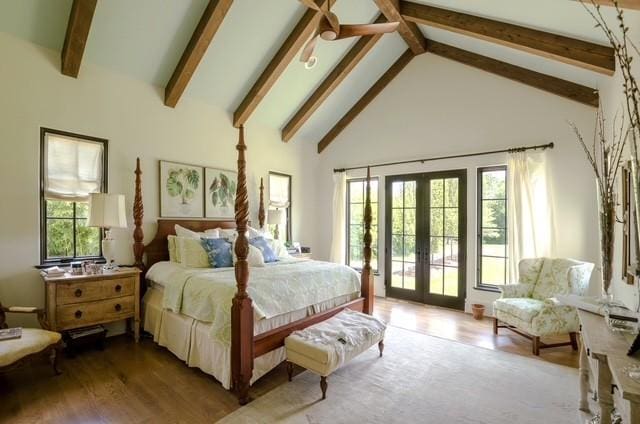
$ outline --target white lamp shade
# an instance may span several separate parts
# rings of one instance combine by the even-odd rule
[[[97,193],[91,193],[89,197],[89,214],[87,226],[91,227],[114,228],[127,228],[125,208],[125,196],[121,194]]]
[[[284,211],[284,210],[279,209],[275,209],[273,210],[269,210],[268,213],[268,217],[267,221],[269,225],[282,225],[286,223],[286,217]]]

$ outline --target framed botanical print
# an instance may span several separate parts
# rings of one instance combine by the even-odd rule
[[[193,217],[203,217],[204,213],[204,188],[203,168],[196,166],[166,161],[160,161],[160,217],[180,218]]]
[[[234,214],[237,182],[237,172],[233,171],[210,168],[205,168],[205,217],[210,218],[233,218]]]

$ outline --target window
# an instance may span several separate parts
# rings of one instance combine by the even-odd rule
[[[42,128],[41,133],[41,261],[42,265],[79,259],[101,257],[101,232],[99,228],[87,227],[89,193],[107,191],[107,140]]]
[[[364,234],[364,215],[365,199],[366,179],[363,178],[359,179],[352,179],[347,181],[347,226],[346,237],[347,251],[346,264],[356,269],[362,269],[363,264]],[[375,273],[378,269],[378,178],[371,178],[371,198],[372,220],[371,226],[372,244],[372,251],[371,266]]]
[[[477,249],[478,269],[477,286],[486,286],[505,285],[507,280],[507,224],[506,217],[507,213],[506,182],[507,170],[506,166],[478,168],[478,244]]]
[[[291,213],[292,209],[291,202],[291,175],[274,172],[269,172],[269,197],[268,210],[280,209],[285,211],[284,218],[286,221],[285,225],[278,225],[279,239],[284,240],[287,242],[292,242],[292,224]],[[273,234],[276,226],[270,223],[268,228]]]

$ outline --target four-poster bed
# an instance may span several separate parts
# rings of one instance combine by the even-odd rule
[[[331,317],[346,308],[371,314],[373,310],[373,278],[371,270],[371,222],[370,173],[368,168],[365,201],[364,228],[364,264],[360,279],[359,293],[354,296],[337,298],[319,308],[311,304],[302,316],[297,315],[289,320],[281,320],[281,324],[268,327],[262,326],[262,332],[256,332],[254,320],[254,304],[249,294],[250,272],[248,260],[249,250],[249,242],[247,235],[249,220],[249,205],[246,168],[246,146],[244,136],[244,128],[240,127],[237,148],[238,154],[237,167],[238,175],[235,208],[235,221],[189,220],[158,220],[157,232],[154,238],[148,245],[144,246],[142,229],[143,211],[141,172],[139,158],[136,165],[136,180],[134,210],[134,246],[135,264],[144,270],[161,261],[167,261],[169,257],[167,237],[175,234],[175,223],[197,232],[215,228],[236,229],[237,234],[234,249],[237,257],[235,261],[235,292],[231,304],[230,364],[231,368],[231,386],[241,404],[246,404],[249,400],[249,389],[254,371],[254,361],[283,347],[285,338],[294,331],[302,329]],[[263,183],[261,178],[260,185],[260,202],[258,214],[260,228],[264,226],[265,213],[264,206]],[[254,268],[251,272],[266,273],[267,268]],[[142,259],[146,254],[146,264]],[[262,277],[256,273],[256,278]]]

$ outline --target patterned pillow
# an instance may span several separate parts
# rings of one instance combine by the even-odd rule
[[[264,262],[267,263],[274,262],[278,261],[278,257],[270,246],[267,240],[263,237],[256,237],[249,240],[250,245],[254,246],[259,249],[262,254],[264,258]]]
[[[210,266],[214,268],[233,267],[231,247],[231,243],[224,239],[220,238],[202,238],[201,241],[203,247],[207,253],[209,260]]]
[[[210,265],[207,253],[203,248],[200,242],[198,239],[182,237],[176,237],[176,253],[182,265],[189,268],[208,268]]]

